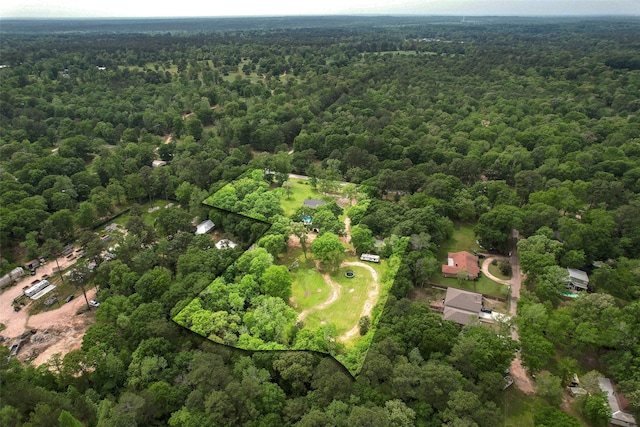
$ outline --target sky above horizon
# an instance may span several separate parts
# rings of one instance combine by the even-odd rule
[[[76,0],[4,0],[0,6],[0,18],[24,18],[133,17],[193,17],[260,16],[323,15],[373,14],[457,15],[464,16],[545,16],[572,15],[576,16],[599,15],[640,15],[640,0],[325,0],[319,3],[295,0],[258,1],[254,0],[236,1],[192,1],[185,3],[173,1],[137,1],[115,0],[96,1]]]

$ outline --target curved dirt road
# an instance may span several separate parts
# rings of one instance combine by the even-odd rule
[[[359,262],[345,262],[340,266],[356,266],[365,268],[370,272],[373,278],[373,283],[370,289],[366,300],[360,315],[358,319],[365,316],[370,316],[374,307],[378,300],[379,292],[379,284],[377,272],[369,265]],[[345,342],[357,335],[359,332],[359,326],[357,322],[352,328],[344,334],[338,337],[338,341]]]
[[[511,281],[500,279],[493,275],[489,272],[489,266],[494,259],[498,259],[495,257],[487,257],[482,264],[481,269],[482,273],[487,277],[492,280],[496,282],[504,285],[509,286],[511,285]]]
[[[339,267],[356,266],[367,269],[371,273],[373,280],[372,286],[370,287],[368,295],[358,319],[365,316],[370,316],[374,307],[378,300],[379,292],[380,287],[376,270],[369,265],[361,262],[343,262]],[[325,281],[331,289],[329,297],[322,303],[303,311],[298,315],[297,320],[302,321],[311,313],[325,309],[336,301],[341,294],[342,286],[331,279],[328,273],[324,273],[323,277]],[[336,339],[342,342],[348,341],[359,333],[359,325],[356,323],[351,329]]]
[[[300,322],[304,320],[309,314],[326,308],[337,300],[341,292],[341,285],[333,281],[327,272],[322,275],[324,280],[329,286],[331,290],[328,299],[323,302],[322,303],[310,308],[303,311],[298,315],[297,320]]]

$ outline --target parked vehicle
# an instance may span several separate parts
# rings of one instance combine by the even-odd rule
[[[12,344],[10,348],[10,355],[15,356],[19,352],[21,344],[18,342],[16,343]]]
[[[485,307],[481,307],[481,312],[488,313],[492,313],[492,309]]]
[[[96,300],[90,300],[89,303],[90,306],[95,307],[99,307],[100,303]]]
[[[65,298],[65,303],[68,303],[73,300],[75,296],[74,295],[70,295]]]

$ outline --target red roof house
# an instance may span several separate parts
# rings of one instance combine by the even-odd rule
[[[466,280],[474,280],[478,278],[480,271],[478,264],[478,257],[466,251],[459,252],[449,253],[448,254],[447,264],[442,266],[442,272],[445,277],[459,277],[458,275],[461,271],[466,273]]]

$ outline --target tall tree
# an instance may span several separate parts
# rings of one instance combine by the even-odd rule
[[[316,259],[322,263],[332,271],[338,268],[345,256],[344,250],[345,250],[344,246],[339,239],[338,236],[332,233],[326,233],[312,241],[312,250]]]

